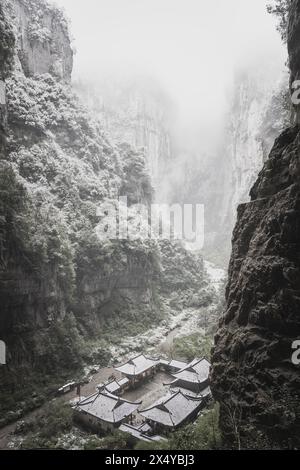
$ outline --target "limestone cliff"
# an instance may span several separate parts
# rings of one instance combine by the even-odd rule
[[[1,120],[7,143],[5,152],[1,153],[0,182],[1,199],[0,210],[0,339],[5,341],[7,346],[7,365],[1,369],[0,388],[0,404],[2,424],[8,419],[18,418],[22,410],[38,406],[41,392],[56,388],[58,381],[74,378],[73,373],[81,373],[84,363],[94,361],[98,364],[106,364],[110,357],[109,348],[118,336],[138,334],[162,319],[165,313],[163,293],[159,290],[166,260],[162,259],[160,247],[156,240],[108,240],[97,235],[96,228],[106,214],[100,210],[104,203],[115,204],[119,196],[127,196],[129,205],[137,203],[150,204],[153,192],[144,150],[134,148],[128,144],[118,144],[111,139],[101,123],[80,102],[71,85],[72,51],[65,21],[59,10],[42,0],[15,0],[3,3],[5,15],[0,17],[0,57],[11,63],[1,62],[1,74],[5,79],[5,96]],[[192,290],[188,270],[180,287],[174,285],[174,291],[185,290],[184,302],[206,285],[202,263],[192,263]],[[183,263],[188,255],[184,250],[180,254]],[[3,415],[7,410],[14,410],[14,415]]]
[[[14,38],[13,32],[8,20],[4,12],[2,5],[0,5],[0,35],[1,39],[0,46],[0,150],[1,158],[3,157],[5,136],[6,130],[5,130],[7,122],[7,113],[6,90],[5,79],[8,73],[10,68],[13,55],[14,43],[15,39]]]
[[[215,262],[225,267],[229,261],[231,236],[236,220],[236,211],[238,204],[249,201],[249,189],[254,184],[259,172],[271,149],[275,139],[289,125],[291,112],[288,94],[288,72],[283,73],[277,62],[257,67],[251,65],[245,66],[236,71],[231,90],[228,94],[227,110],[224,121],[224,131],[218,135],[216,148],[208,154],[203,151],[201,156],[201,142],[198,149],[193,152],[189,151],[182,155],[173,144],[173,158],[169,167],[168,178],[163,182],[169,184],[165,191],[172,202],[201,203],[205,205],[205,237],[204,254]]]
[[[170,100],[155,82],[144,78],[133,80],[122,79],[122,84],[116,80],[110,80],[109,84],[104,80],[93,83],[77,83],[76,88],[83,101],[97,116],[115,143],[125,142],[135,148],[144,148],[146,160],[154,189],[159,193],[164,182],[164,175],[172,161],[172,141],[170,119],[170,115],[172,107]]]
[[[73,66],[73,52],[70,44],[68,28],[64,15],[61,10],[55,7],[48,1],[15,0],[12,2],[9,0],[4,0],[4,6],[6,10],[10,12],[11,19],[13,23],[16,40],[16,58],[26,75],[33,76],[38,74],[49,73],[60,79],[66,80],[70,80]]]
[[[290,122],[291,109],[289,105],[287,73],[279,72],[277,66],[273,64],[255,69],[250,67],[236,73],[231,102],[225,134],[221,152],[212,161],[211,178],[216,178],[218,191],[213,203],[212,218],[208,217],[208,229],[212,234],[207,251],[220,253],[222,259],[227,261],[230,254],[230,246],[231,234],[236,221],[236,210],[239,204],[249,201],[249,189],[253,185],[264,162],[267,158],[275,140]],[[216,176],[213,165],[217,165],[220,170]]]
[[[299,126],[285,130],[277,140],[251,191],[251,202],[239,205],[237,222],[233,236],[233,245],[229,271],[229,281],[226,294],[227,309],[220,322],[213,353],[212,387],[215,398],[220,402],[221,410],[220,424],[226,441],[239,447],[300,448],[300,379],[299,368],[292,363],[292,344],[300,335],[299,301],[300,297],[300,247],[299,243],[300,211],[299,158],[300,139]],[[300,0],[293,0],[291,8],[289,34],[289,50],[292,77],[299,75]]]
[[[131,322],[145,326],[161,316],[160,306],[155,296],[156,285],[154,279],[159,269],[156,244],[125,241],[108,242],[97,237],[95,229],[101,217],[96,214],[102,202],[113,201],[125,192],[131,202],[151,202],[152,192],[150,180],[145,169],[145,156],[127,146],[116,147],[105,134],[101,127],[80,104],[69,83],[72,66],[72,50],[65,20],[57,8],[41,0],[4,2],[4,11],[12,27],[15,46],[12,55],[12,67],[6,78],[5,125],[7,144],[0,175],[1,194],[0,295],[1,305],[0,336],[7,344],[7,365],[1,372],[0,390],[2,394],[1,406],[8,409],[19,396],[26,395],[26,386],[44,386],[58,374],[67,375],[82,364],[82,356],[90,354],[81,341],[96,339],[105,331],[111,334],[125,312],[129,330]],[[9,399],[13,393],[15,397],[10,404]],[[8,27],[5,22],[4,39]],[[144,200],[135,201],[137,195]],[[105,355],[97,360],[105,360]]]

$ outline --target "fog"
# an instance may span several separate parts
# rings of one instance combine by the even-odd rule
[[[183,125],[187,127],[205,118],[206,128],[210,128],[221,114],[226,98],[226,93],[234,71],[239,65],[254,62],[256,67],[269,62],[284,66],[286,54],[275,28],[275,19],[266,13],[266,0],[225,0],[131,0],[55,0],[58,4],[64,7],[72,25],[72,33],[75,39],[74,43],[76,51],[74,77],[102,77],[111,73],[116,74],[153,76],[162,84],[179,107]]]

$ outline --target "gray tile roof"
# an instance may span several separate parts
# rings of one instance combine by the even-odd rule
[[[79,402],[75,408],[77,411],[84,412],[99,419],[100,420],[111,423],[119,423],[125,418],[129,416],[137,410],[141,402],[130,402],[105,391],[101,391]]]
[[[125,386],[129,383],[129,379],[125,377],[123,379],[119,380],[118,381],[118,382],[121,387]]]
[[[201,396],[206,397],[210,397],[208,396],[212,395],[211,389],[209,386],[207,387],[203,390],[200,393]]]
[[[175,384],[179,382],[176,380],[174,385],[171,385],[171,392],[174,393],[180,391],[185,395],[192,397],[201,397],[206,398],[210,396],[211,394],[211,390],[209,386],[199,392],[194,392],[185,388],[178,386]]]
[[[116,370],[126,375],[133,376],[138,375],[150,369],[159,364],[159,360],[150,359],[143,355],[140,355],[130,360],[125,364],[122,365],[118,367],[116,367]]]
[[[209,376],[210,368],[211,364],[205,359],[196,359],[189,364],[178,372],[171,375],[173,375],[176,379],[184,380],[182,381],[193,383],[197,383],[201,384],[208,380]]]
[[[125,377],[126,378],[124,378],[120,380],[114,380],[99,384],[96,388],[99,390],[103,390],[105,389],[109,392],[113,394],[120,391],[128,382],[129,384],[129,379]]]
[[[151,436],[144,434],[141,428],[137,428],[128,424],[124,424],[119,427],[120,431],[125,432],[130,434],[134,437],[140,440],[147,442],[157,442],[165,440],[165,439],[160,436]]]
[[[200,409],[203,399],[202,397],[194,398],[185,395],[179,391],[178,392],[168,397],[147,409],[140,411],[141,416],[152,421],[162,424],[168,427],[177,427],[194,412]]]
[[[176,393],[180,391],[183,394],[187,396],[195,398],[200,397],[202,397],[202,394],[197,393],[184,388],[179,386],[172,386],[171,388],[171,392],[175,394]]]
[[[118,382],[117,381],[113,381],[105,385],[105,389],[109,392],[111,393],[115,393],[120,390],[121,387],[120,386]]]
[[[180,370],[184,368],[187,367],[188,364],[185,362],[174,360],[173,360],[169,362],[169,366],[174,368],[178,368],[176,369]]]

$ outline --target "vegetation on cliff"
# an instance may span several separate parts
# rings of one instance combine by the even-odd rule
[[[118,343],[118,337],[138,334],[161,320],[169,312],[191,303],[195,308],[211,303],[213,294],[205,279],[202,258],[194,259],[180,244],[153,240],[107,240],[98,236],[95,229],[106,213],[98,210],[105,203],[115,204],[119,196],[128,196],[130,218],[135,218],[134,203],[143,203],[148,207],[152,200],[153,191],[145,160],[145,153],[126,144],[115,145],[86,108],[81,105],[68,80],[69,68],[72,61],[72,53],[66,25],[59,11],[40,0],[16,0],[11,4],[4,2],[16,35],[3,23],[4,37],[14,50],[14,66],[7,78],[7,150],[0,169],[1,198],[0,231],[0,260],[1,337],[7,344],[8,366],[2,373],[0,387],[2,411],[15,410],[2,418],[2,424],[20,417],[25,410],[32,409],[48,397],[52,397],[60,381],[80,373],[85,362],[97,360],[97,364],[105,366],[110,359],[110,346]],[[39,46],[49,40],[50,33],[62,48],[54,52]],[[67,61],[64,72],[58,76],[52,66],[57,62]],[[23,24],[31,23],[17,36],[19,18],[14,9],[21,12]],[[3,41],[3,53],[6,58],[6,45]],[[48,14],[53,20],[49,30]],[[26,48],[29,40],[30,54]],[[172,293],[173,303],[169,302]]]

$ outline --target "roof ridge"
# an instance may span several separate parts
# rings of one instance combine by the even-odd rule
[[[77,406],[79,405],[83,405],[81,404],[87,405],[93,403],[94,403],[94,402],[98,397],[100,393],[101,392],[95,392],[95,393],[91,395],[88,397],[87,397],[81,401],[80,400],[77,404]]]
[[[119,365],[118,364],[116,368],[119,368],[127,364],[132,363],[133,360],[141,356],[142,355],[137,355],[139,356],[136,356],[127,360],[126,362],[122,363]]]
[[[143,410],[141,410],[141,413],[147,411],[151,410],[155,408],[158,408],[159,406],[163,406],[167,403],[177,395],[182,392],[178,391],[177,392],[173,394],[164,401],[160,403],[153,404],[152,406]],[[169,413],[169,410],[168,411]]]
[[[122,363],[116,367],[119,368],[127,364],[132,363],[130,364],[134,365],[133,362],[136,359],[140,357],[143,357],[147,359],[147,357],[142,353],[137,355],[132,358],[128,359],[126,362]]]
[[[119,396],[115,395],[108,391],[106,393],[102,391],[100,391],[98,395],[103,395],[103,396],[111,398],[118,402],[120,401],[124,403],[133,404],[140,404],[143,402],[141,401],[132,401],[126,400],[126,399]]]
[[[192,367],[193,367],[206,358],[204,358],[205,357],[198,359],[199,358],[194,358],[193,361],[189,362],[186,366],[187,367],[182,368],[179,372],[184,371]]]

